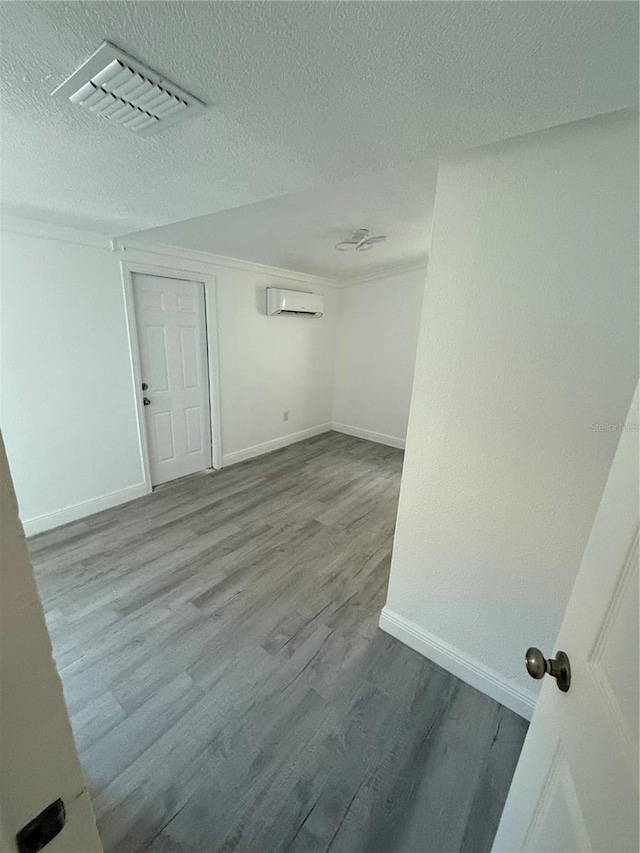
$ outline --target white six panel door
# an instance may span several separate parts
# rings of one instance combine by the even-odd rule
[[[204,287],[202,283],[143,274],[133,274],[133,287],[142,381],[149,388],[137,391],[150,402],[144,407],[152,485],[156,485],[209,468],[212,464]]]
[[[568,693],[560,693],[552,676],[546,675],[510,790],[493,848],[501,853],[520,851],[575,853],[636,853],[638,849],[639,674],[638,567],[638,398],[637,391],[620,441],[555,648],[542,650],[550,658],[560,649],[568,654],[571,667],[571,684]]]

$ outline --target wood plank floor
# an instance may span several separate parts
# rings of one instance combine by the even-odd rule
[[[489,851],[526,730],[526,722],[379,630],[376,623],[385,599],[403,452],[330,432],[244,464],[168,484],[147,497],[31,539],[30,549],[81,758],[106,852],[211,851],[342,851],[346,852]]]

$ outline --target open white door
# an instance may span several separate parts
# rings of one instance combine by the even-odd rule
[[[546,675],[493,846],[493,851],[543,851],[621,853],[639,850],[638,799],[639,722],[638,709],[639,666],[638,585],[638,390],[623,431],[555,648],[543,651],[548,654],[562,650],[570,657],[571,681],[568,693],[559,691],[555,678]]]

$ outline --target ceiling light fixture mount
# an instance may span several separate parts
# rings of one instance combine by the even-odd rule
[[[365,228],[355,230],[344,240],[335,244],[335,249],[342,252],[357,251],[366,251],[374,248],[375,245],[386,240],[386,236],[384,235],[369,237],[369,230]]]
[[[189,117],[205,106],[202,102],[123,52],[106,40],[73,74],[52,92],[53,96],[87,108],[102,118],[118,124],[140,135],[148,135]]]

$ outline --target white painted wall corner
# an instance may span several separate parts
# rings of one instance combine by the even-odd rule
[[[334,431],[397,448],[404,449],[406,443],[405,439],[373,431],[351,426],[346,424],[333,422],[331,427]]]
[[[384,631],[470,685],[504,705],[527,720],[531,719],[537,698],[532,692],[524,690],[500,674],[441,639],[435,636],[410,620],[385,607],[380,614],[379,627]]]

